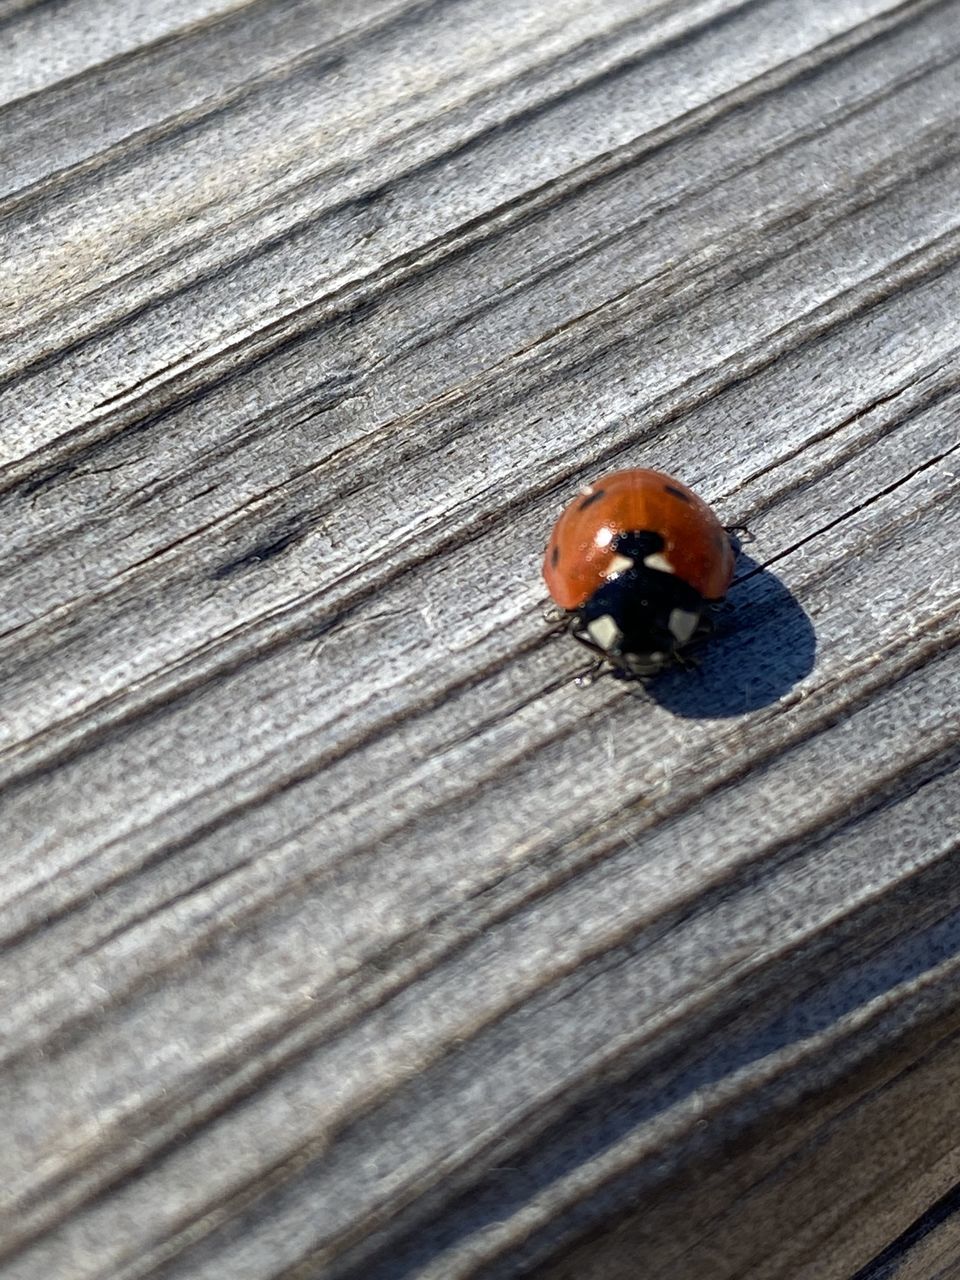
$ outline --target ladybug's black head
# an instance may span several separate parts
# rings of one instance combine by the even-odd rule
[[[700,594],[674,574],[662,554],[664,542],[658,534],[650,531],[620,535],[615,544],[619,569],[604,582],[577,612],[573,630],[574,636],[623,672],[635,676],[651,676],[669,665],[676,653],[698,631],[704,602]]]

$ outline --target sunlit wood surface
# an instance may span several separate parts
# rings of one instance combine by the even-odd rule
[[[869,0],[0,0],[0,1274],[4,1280],[866,1280],[960,1276],[960,159],[960,2]],[[559,507],[601,470],[650,465],[682,477],[746,534],[737,580],[701,667],[634,689],[610,679],[577,688],[585,657],[545,620],[539,557]]]

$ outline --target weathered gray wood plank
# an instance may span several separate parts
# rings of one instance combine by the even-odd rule
[[[948,1214],[926,1233],[910,1229],[960,1185],[953,1107],[958,1005],[960,350],[960,6],[956,0],[534,3],[270,0],[125,9],[106,0],[0,5],[2,191],[0,195],[0,671],[0,997],[4,1277],[451,1279],[472,1276],[862,1279],[955,1266]],[[576,485],[602,469],[640,463],[675,471],[750,532],[727,616],[698,673],[666,676],[645,697],[606,682],[578,690],[574,646],[548,636],[538,561],[553,518]]]

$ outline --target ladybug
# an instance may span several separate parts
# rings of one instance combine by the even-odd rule
[[[704,607],[722,601],[734,575],[735,549],[730,537],[708,505],[680,480],[650,469],[629,469],[609,474],[584,487],[558,518],[546,548],[543,575],[553,600],[567,613],[570,632],[624,679],[653,675],[677,659],[678,652],[698,633],[710,630]]]

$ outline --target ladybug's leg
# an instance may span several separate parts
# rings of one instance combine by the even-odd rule
[[[705,610],[701,617],[700,623],[691,643],[696,643],[706,639],[710,634],[719,633],[724,634],[728,633],[731,625],[731,615],[736,612],[736,604],[726,599],[712,601],[707,601]]]
[[[601,663],[613,660],[608,652],[595,643],[586,633],[575,631],[572,634],[574,639],[594,654]]]
[[[699,670],[701,666],[700,660],[695,655],[685,651],[675,651],[673,658],[675,665],[685,671],[690,671]]]
[[[727,534],[733,546],[735,552],[739,554],[742,544],[746,543],[748,544],[754,542],[755,538],[751,530],[745,525],[736,525],[732,526],[724,526],[724,530]]]
[[[588,687],[604,676],[610,674],[615,674],[614,669],[609,666],[604,659],[597,658],[587,669],[576,676],[573,683],[579,688]]]
[[[727,630],[726,618],[736,607],[726,600],[706,601],[704,610],[701,614],[696,630],[682,650],[673,652],[678,667],[689,669],[700,665],[697,654],[709,638],[717,633],[724,634]]]
[[[542,611],[542,616],[544,621],[551,624],[558,624],[562,622],[565,630],[568,625],[573,615],[568,611],[553,603],[549,603]]]
[[[568,633],[575,619],[575,614],[558,608],[554,609],[543,610],[544,621],[551,624],[546,633],[547,639]]]
[[[621,678],[624,674],[620,668],[615,665],[615,658],[605,650],[592,641],[587,635],[581,632],[572,632],[574,638],[587,649],[595,655],[595,660],[587,670],[576,677],[575,682],[578,687],[586,687],[605,675]]]

